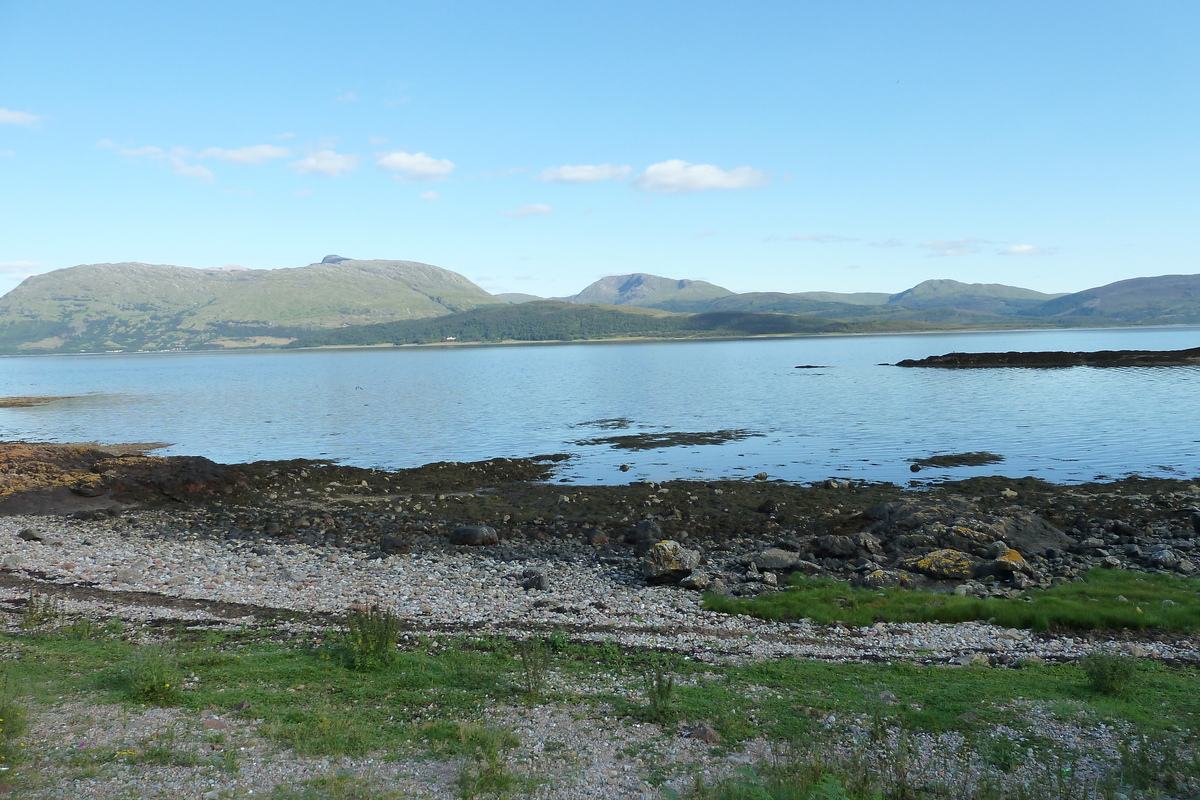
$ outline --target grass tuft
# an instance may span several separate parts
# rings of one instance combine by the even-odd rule
[[[1020,598],[976,598],[923,590],[855,588],[845,582],[825,577],[808,579],[794,574],[786,591],[746,599],[707,594],[703,602],[707,609],[732,614],[745,614],[773,621],[811,620],[819,624],[845,623],[860,627],[879,622],[935,622],[950,623],[989,620],[1000,626],[1044,631],[1053,628],[1082,629],[1156,629],[1190,632],[1200,629],[1200,580],[1163,575],[1139,574],[1117,570],[1091,569],[1084,579],[1043,590],[1031,590]]]
[[[1126,693],[1137,673],[1137,660],[1129,655],[1115,653],[1095,652],[1082,659],[1081,666],[1092,688],[1099,693],[1107,695],[1121,695]]]
[[[399,620],[390,610],[374,605],[363,608],[349,608],[346,617],[346,637],[349,643],[355,668],[362,670],[373,670],[391,667],[396,661],[396,650],[399,634]]]

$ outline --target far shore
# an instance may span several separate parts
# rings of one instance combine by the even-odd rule
[[[1042,325],[935,328],[898,331],[801,333],[686,337],[614,337],[595,339],[553,340],[509,340],[493,342],[475,341],[447,341],[420,343],[384,343],[368,345],[325,345],[308,347],[264,346],[229,347],[209,349],[202,348],[171,350],[145,350],[114,352],[104,351],[55,353],[0,353],[0,358],[17,357],[167,355],[183,355],[227,353],[300,352],[373,349],[540,346],[544,345],[673,343],[853,337],[936,335],[963,333],[1002,333],[1028,331],[1094,331],[1107,330],[1200,328],[1195,324],[1131,325],[1080,326],[1048,326]]]

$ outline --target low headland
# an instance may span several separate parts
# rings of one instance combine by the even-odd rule
[[[570,487],[551,482],[560,455],[379,471],[306,460],[224,465],[199,457],[157,457],[98,446],[0,443],[0,597],[7,621],[0,643],[7,665],[0,717],[5,788],[20,797],[50,797],[64,785],[87,797],[124,797],[135,779],[143,797],[426,797],[527,796],[551,798],[692,797],[1193,797],[1200,786],[1196,723],[1200,710],[1199,487],[1195,481],[1139,478],[1064,487],[1030,478],[981,477],[914,488],[844,480],[795,485],[770,478]]]

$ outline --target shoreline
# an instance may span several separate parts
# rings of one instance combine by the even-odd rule
[[[1200,328],[1197,324],[1182,324],[1074,326],[969,327],[902,331],[771,334],[693,337],[622,337],[598,339],[556,340],[518,340],[495,342],[443,342],[361,345],[328,345],[309,347],[258,347],[112,352],[34,353],[2,353],[0,358],[51,357],[94,357],[109,356],[120,357],[154,355],[159,356],[238,353],[305,352],[423,348],[550,346],[585,344],[590,345],[619,344],[667,343],[774,340],[839,337],[857,337],[1003,333],[1029,331],[1068,331],[1145,330],[1187,328]]]
[[[50,798],[69,780],[87,797],[119,800],[132,782],[163,797],[259,794],[332,775],[405,796],[451,800],[471,757],[438,749],[429,731],[508,730],[516,743],[506,769],[540,781],[530,795],[541,800],[648,799],[669,788],[683,796],[702,771],[708,782],[762,769],[789,751],[788,726],[768,720],[781,714],[831,753],[870,746],[882,764],[898,763],[913,743],[939,757],[908,763],[914,780],[936,773],[955,788],[976,780],[1033,786],[1062,752],[1083,778],[1119,774],[1122,742],[1141,742],[1139,728],[1112,719],[1116,701],[1083,689],[1079,664],[1094,656],[1128,658],[1155,684],[1187,685],[1200,667],[1200,634],[1156,631],[1034,631],[977,622],[841,624],[770,621],[706,609],[704,590],[745,598],[770,595],[787,574],[830,574],[858,582],[903,573],[904,541],[956,546],[975,557],[1002,536],[1029,564],[1029,572],[995,572],[990,561],[970,580],[906,573],[926,587],[1002,598],[1042,579],[1069,581],[1118,552],[1109,569],[1181,575],[1149,560],[1161,545],[1192,559],[1200,530],[1176,510],[1200,504],[1200,484],[1145,478],[1066,488],[1030,479],[972,478],[923,493],[888,485],[833,481],[811,486],[760,481],[678,481],[610,487],[546,484],[551,460],[495,459],[384,472],[296,460],[222,466],[199,457],[118,456],[80,446],[0,445],[2,485],[11,490],[21,455],[43,481],[58,464],[54,486],[27,487],[25,494],[86,504],[67,513],[0,515],[0,613],[5,651],[25,662],[62,658],[67,675],[47,682],[47,666],[29,665],[52,698],[29,703],[32,731],[23,763],[7,774],[29,797]],[[337,660],[347,612],[374,606],[395,615],[401,659],[420,659],[412,669],[358,673]],[[97,675],[126,675],[162,653],[188,666],[178,697],[158,708],[111,699]],[[386,745],[349,747],[337,737],[315,755],[300,745],[310,720],[396,732]],[[667,720],[646,716],[647,663],[669,670],[687,704]],[[645,564],[668,539],[704,557],[685,579],[650,581]],[[530,642],[552,643],[544,693],[526,695],[509,685],[521,677]],[[458,683],[479,659],[503,660],[515,676],[484,684],[465,711]],[[1037,746],[1019,769],[979,757],[1016,730]],[[67,633],[29,627],[41,617],[87,633],[107,662],[90,663]],[[251,685],[227,676],[234,663],[279,669]],[[945,704],[949,728],[911,728]],[[410,683],[428,673],[441,677],[411,700]],[[231,751],[239,761],[231,773],[211,766]],[[964,704],[945,699],[946,686],[973,697]],[[690,698],[728,698],[729,711]],[[87,675],[86,691],[62,684]],[[1144,550],[1145,558],[1129,555],[1125,540]],[[861,549],[879,570],[862,569]]]

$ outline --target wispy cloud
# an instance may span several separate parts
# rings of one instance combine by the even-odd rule
[[[883,248],[895,248],[904,246],[904,243],[899,240],[892,238],[880,241],[868,242],[868,246]]]
[[[32,126],[44,119],[42,116],[22,111],[16,111],[5,108],[0,108],[0,125],[9,125]]]
[[[429,181],[443,178],[455,169],[455,164],[447,159],[437,159],[423,152],[411,153],[397,150],[381,154],[375,165],[380,169],[396,173],[394,179],[405,181]]]
[[[423,192],[419,195],[420,199],[429,202],[435,202],[440,200],[442,196],[439,192],[430,190]]]
[[[5,158],[15,157],[15,151],[11,150],[0,151],[0,157]]]
[[[301,189],[291,193],[291,196],[296,197],[303,197],[311,195],[314,191],[310,189]]]
[[[215,147],[210,147],[200,151],[197,158],[213,158],[241,164],[259,164],[270,160],[289,157],[291,153],[288,148],[274,145],[264,144],[230,149]]]
[[[109,139],[103,139],[95,144],[99,147],[113,150],[130,159],[143,159],[164,164],[174,173],[181,176],[198,180],[204,183],[211,183],[215,180],[212,171],[205,166],[193,163],[194,156],[188,148],[176,147],[167,150],[161,147],[150,145],[135,147],[123,146]]]
[[[740,189],[757,187],[767,184],[769,179],[765,172],[746,166],[725,170],[710,164],[694,164],[678,159],[673,159],[648,166],[644,172],[631,182],[634,186],[644,191],[665,194],[689,193],[717,189]]]
[[[310,175],[322,175],[332,177],[338,177],[347,172],[355,170],[358,165],[358,154],[340,154],[328,149],[314,152],[303,158],[288,164],[288,166],[301,174]]]
[[[564,183],[583,183],[624,180],[633,171],[631,166],[606,163],[597,165],[566,165],[558,167],[548,168],[537,176],[537,180]]]
[[[352,91],[348,91],[338,95],[335,99],[335,101],[341,103],[349,103],[357,101],[358,97],[356,92]]]
[[[48,265],[44,263],[24,260],[0,262],[0,277],[11,279],[14,278],[24,279],[38,273]]]
[[[1016,244],[1004,248],[998,251],[998,255],[1009,256],[1031,256],[1052,255],[1056,250],[1056,248],[1044,248],[1039,246],[1028,244]]]
[[[552,214],[554,209],[550,206],[545,204],[530,204],[515,210],[502,212],[504,216],[519,218],[530,216],[540,216]]]
[[[826,234],[814,235],[793,235],[786,238],[790,241],[799,241],[816,243],[821,244],[842,243],[859,241],[857,238]]]
[[[927,257],[943,257],[973,254],[979,252],[979,245],[988,243],[986,239],[972,238],[952,240],[936,240],[919,243],[917,247],[928,250]]]

